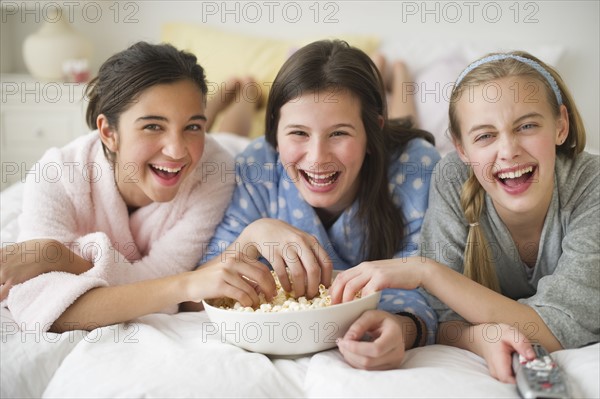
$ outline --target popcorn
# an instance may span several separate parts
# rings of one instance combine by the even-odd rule
[[[319,285],[319,294],[312,299],[307,299],[304,295],[296,299],[293,291],[287,292],[283,289],[275,272],[271,271],[276,284],[276,294],[270,302],[267,301],[263,293],[259,293],[259,306],[255,309],[251,307],[244,307],[239,302],[235,302],[231,299],[225,298],[213,301],[213,305],[222,309],[244,312],[257,312],[261,313],[282,312],[299,311],[326,307],[331,305],[331,296],[327,288],[322,284]],[[361,297],[359,292],[357,298]]]

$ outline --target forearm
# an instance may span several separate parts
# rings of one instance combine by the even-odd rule
[[[30,253],[33,248],[37,254],[37,262],[42,273],[46,273],[54,271],[68,272],[74,274],[81,274],[91,269],[94,265],[75,253],[59,241],[54,239],[35,239],[18,244],[24,246],[24,254]]]
[[[423,280],[423,287],[470,323],[476,324],[491,323],[502,323],[516,327],[530,339],[539,342],[550,350],[560,350],[562,346],[536,311],[532,308],[504,296],[481,285],[445,266],[429,260]]]
[[[173,276],[126,285],[95,288],[82,295],[55,321],[51,328],[52,332],[61,332],[80,329],[87,330],[127,321],[151,313],[158,312],[166,307],[190,300],[186,293],[185,280],[186,273]]]

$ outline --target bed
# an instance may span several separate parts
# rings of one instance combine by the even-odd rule
[[[352,368],[343,359],[337,349],[299,357],[271,357],[246,351],[223,341],[204,312],[148,315],[129,322],[97,329],[90,332],[74,331],[62,334],[46,333],[39,329],[21,330],[6,307],[1,309],[0,391],[2,398],[17,397],[342,397],[454,397],[461,398],[500,397],[513,398],[518,397],[515,385],[500,383],[490,375],[483,359],[467,351],[442,345],[436,345],[409,350],[400,369],[387,371],[365,371]],[[555,359],[565,370],[573,397],[600,398],[600,343],[586,347],[555,352]],[[1,241],[3,245],[16,241],[23,184],[18,183],[0,193]],[[245,142],[230,135],[223,135],[218,140],[235,153]]]
[[[355,369],[347,364],[336,349],[299,357],[271,357],[246,351],[223,341],[204,312],[147,315],[129,322],[97,329],[90,332],[74,331],[62,334],[46,333],[41,329],[21,330],[7,308],[1,308],[0,397],[315,397],[401,397],[518,398],[515,385],[501,383],[490,375],[483,359],[468,351],[441,345],[433,345],[408,351],[400,369],[385,371],[367,371]],[[259,81],[269,82],[277,68],[266,70],[261,62],[273,63],[273,56],[279,63],[296,43],[245,41],[240,37],[224,37],[218,32],[199,32],[200,27],[175,25],[164,29],[164,39],[184,48],[211,55],[213,59],[200,59],[213,81],[225,81],[216,73],[231,74],[237,71],[226,68],[238,65],[264,72]],[[468,61],[489,50],[461,45],[442,43],[428,46],[406,43],[380,43],[373,39],[353,37],[350,42],[367,50],[380,45],[381,51],[389,58],[407,59],[418,86],[424,90],[451,83]],[[555,360],[565,369],[572,397],[600,398],[600,343],[586,347],[555,352]],[[4,245],[16,241],[23,184],[19,182],[0,193],[1,224],[0,241]],[[440,152],[446,153],[452,148],[445,135],[447,101],[429,101],[418,105],[423,127],[436,135]],[[229,39],[229,52],[238,56],[255,54],[259,45],[270,50],[269,55],[242,62],[230,63],[214,50],[202,47]],[[550,63],[557,63],[562,52],[561,48],[541,46],[530,51]],[[219,139],[233,154],[242,148],[245,141],[224,134]]]

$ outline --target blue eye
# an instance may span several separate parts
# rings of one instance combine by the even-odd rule
[[[536,127],[536,125],[532,123],[528,123],[523,125],[519,128],[522,130],[528,130]]]
[[[487,140],[493,137],[492,134],[488,133],[484,133],[486,134],[483,134],[476,136],[475,141],[476,142]]]

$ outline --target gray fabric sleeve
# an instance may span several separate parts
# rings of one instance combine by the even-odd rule
[[[572,168],[562,170],[558,180],[566,183],[563,192],[570,193],[569,198],[561,198],[561,211],[566,212],[571,211],[569,216],[562,221],[563,241],[545,244],[562,246],[562,254],[553,273],[539,279],[536,295],[518,301],[531,306],[540,316],[564,348],[575,348],[600,339],[600,268],[600,179],[598,158],[589,158],[585,165],[577,164]],[[576,187],[568,187],[569,183],[576,184]]]
[[[462,185],[467,177],[467,169],[456,153],[451,153],[438,163],[434,171],[429,194],[429,207],[426,213],[421,230],[421,241],[420,252],[421,256],[429,258],[450,267],[459,273],[463,273],[463,257],[468,229],[467,223],[460,205],[460,193]],[[438,322],[457,320],[464,320],[461,316],[450,309],[445,304],[423,289],[420,290],[438,315]]]

